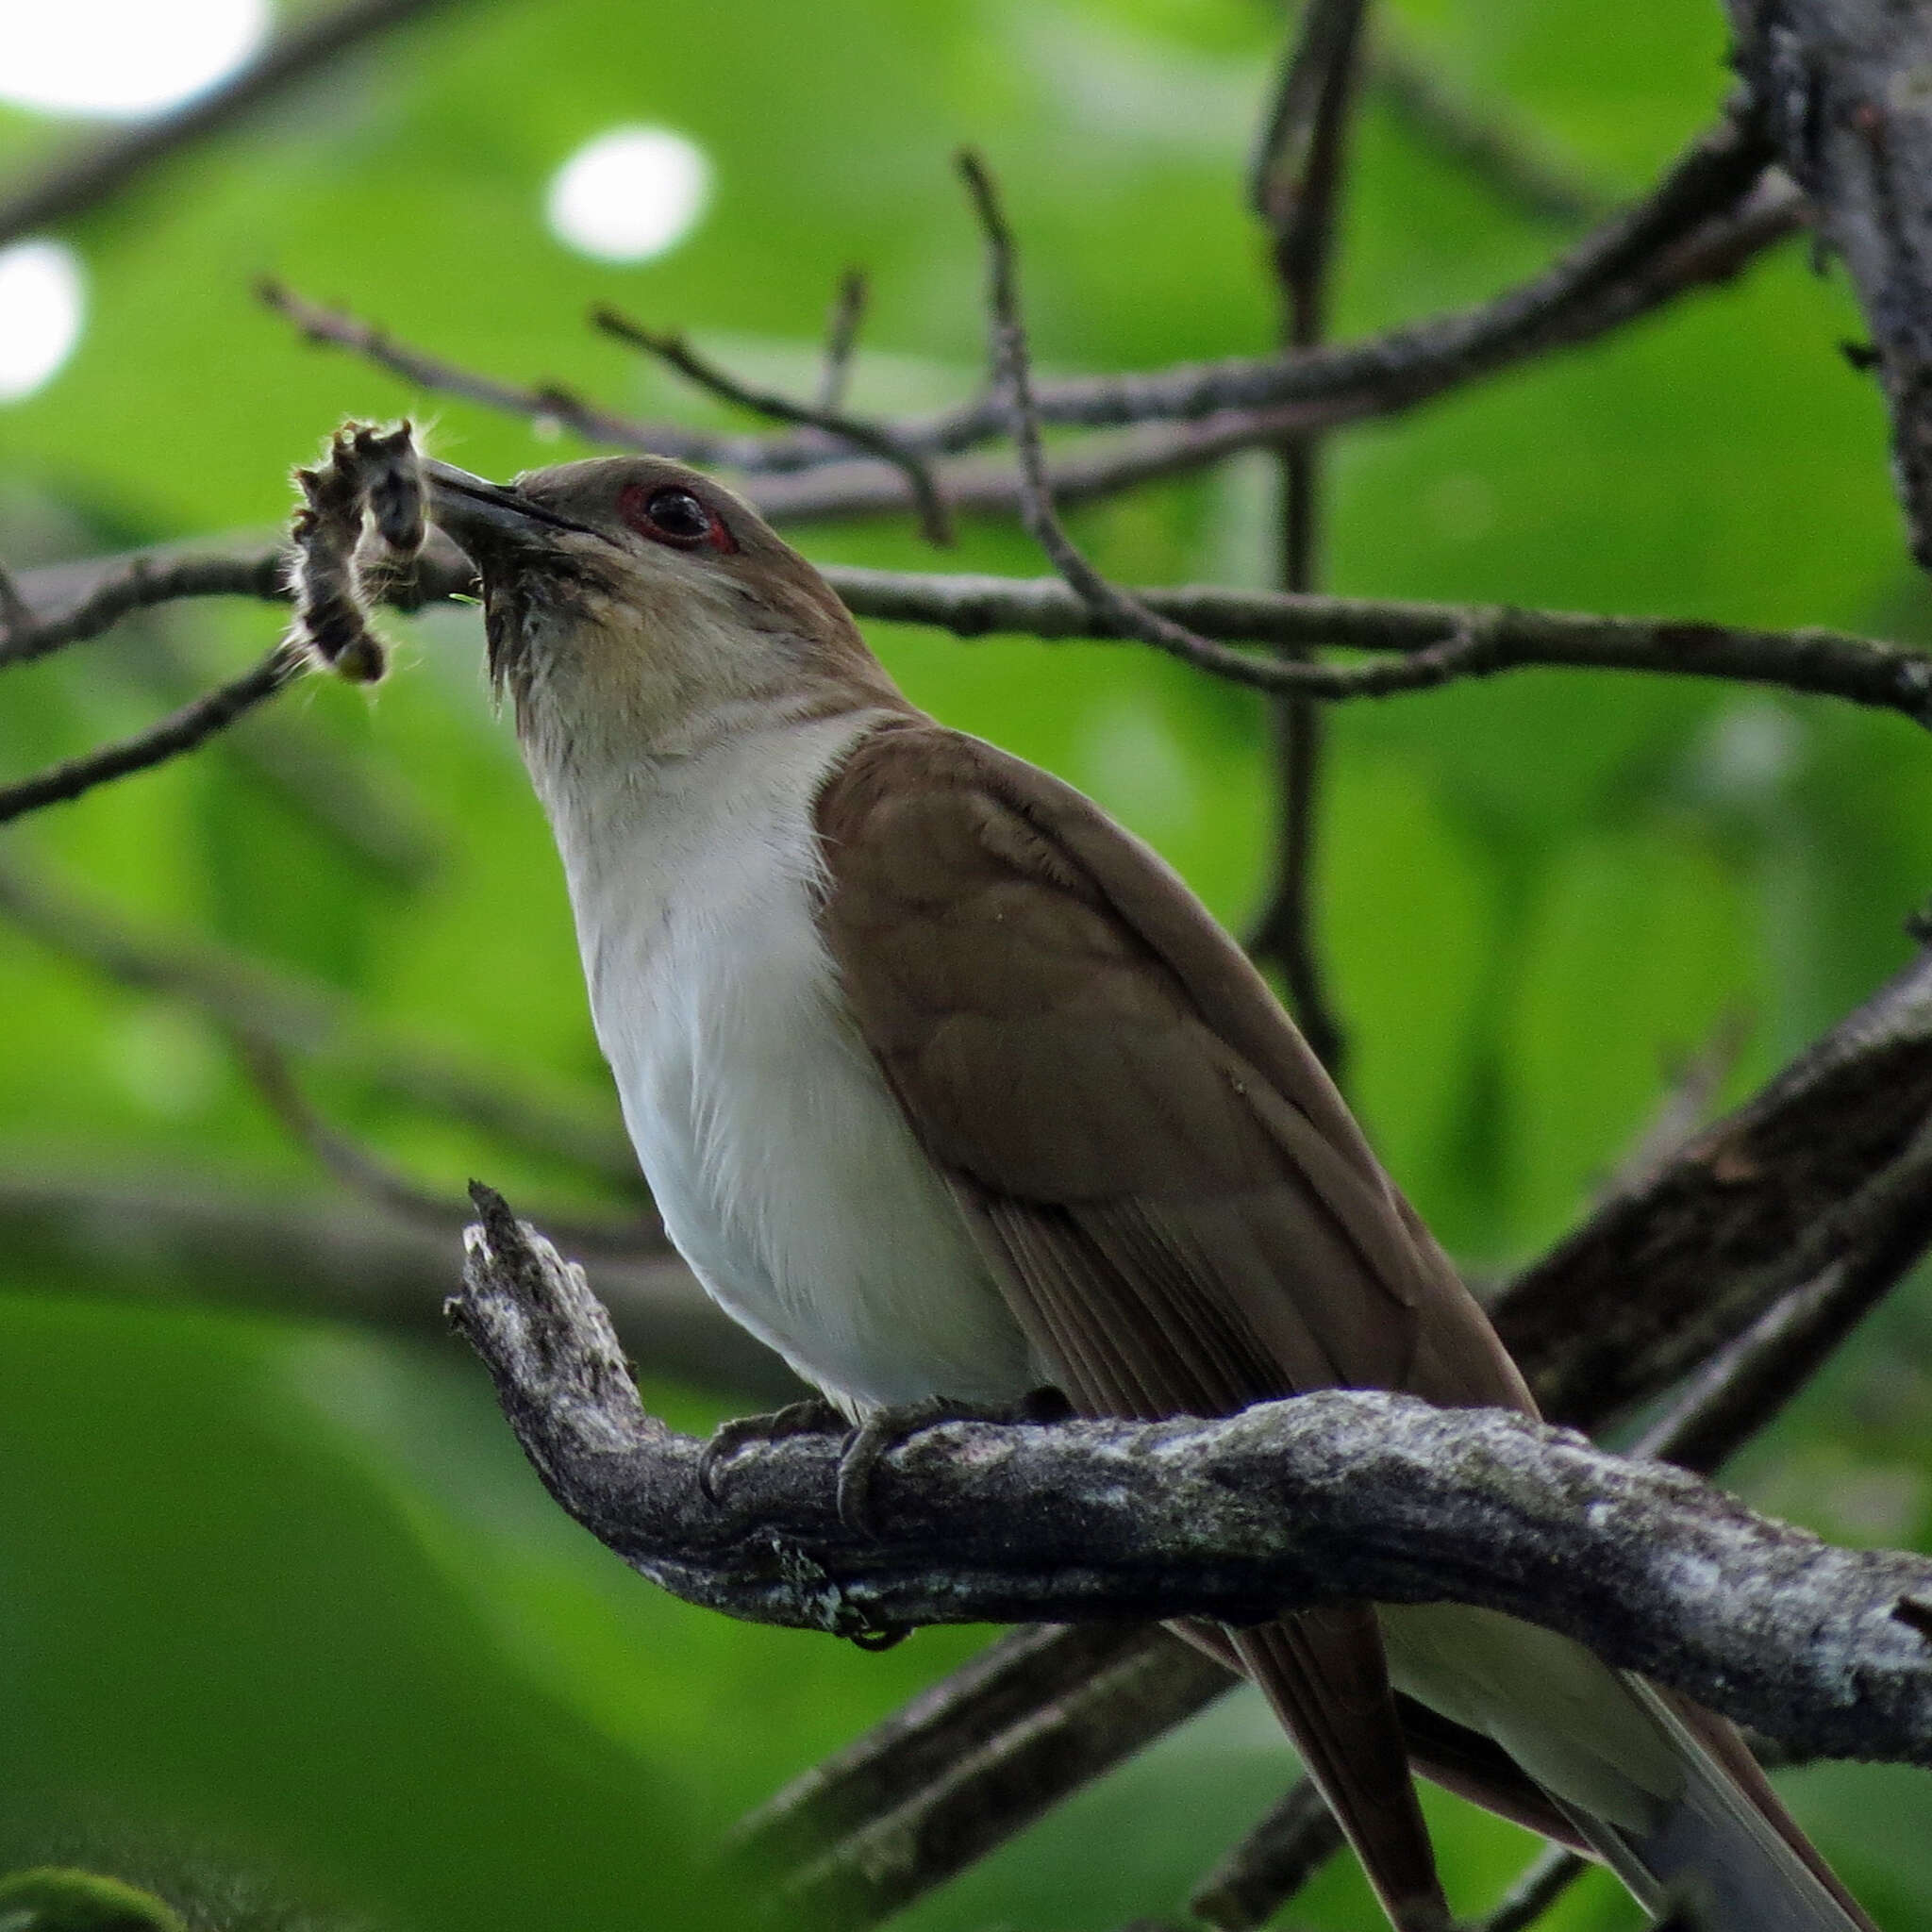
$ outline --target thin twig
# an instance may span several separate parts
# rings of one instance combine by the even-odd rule
[[[306,653],[278,643],[249,672],[189,703],[149,729],[0,789],[0,824],[49,806],[72,801],[105,784],[158,765],[194,749],[296,679],[309,667]]]
[[[355,47],[431,12],[447,0],[353,0],[336,10],[302,21],[225,81],[177,109],[141,124],[129,131],[58,158],[50,169],[0,203],[0,246],[22,235],[70,219],[107,201],[155,165],[220,133],[266,100],[307,78]]]
[[[42,600],[31,588],[44,577],[68,575],[66,569],[28,573],[17,587],[31,606],[26,625],[11,627],[0,644],[0,669],[34,660],[66,645],[100,635],[130,612],[166,603],[205,596],[238,595],[267,601],[287,600],[285,554],[278,545],[240,558],[168,557],[158,560],[143,552],[117,559],[86,586],[75,601],[57,614],[37,615]]]
[[[1252,1932],[1268,1922],[1346,1842],[1328,1805],[1310,1778],[1300,1777],[1204,1878],[1190,1898],[1190,1911],[1219,1932]]]
[[[1282,308],[1281,333],[1286,347],[1312,349],[1325,335],[1329,275],[1336,243],[1337,215],[1366,12],[1365,0],[1311,0],[1283,74],[1251,175],[1250,204],[1267,228]],[[1250,952],[1279,964],[1291,1006],[1310,1046],[1338,1082],[1344,1074],[1348,1040],[1329,992],[1315,927],[1314,882],[1324,722],[1312,697],[1294,692],[1270,707],[1279,810],[1270,899],[1248,943]],[[1282,589],[1299,595],[1314,591],[1319,577],[1321,458],[1318,439],[1308,436],[1285,440],[1277,451],[1280,484],[1278,570]]]
[[[10,858],[0,869],[0,914],[66,958],[79,960],[115,983],[184,1003],[225,1033],[245,1032],[270,1041],[291,1055],[344,1068],[373,1090],[465,1123],[503,1143],[588,1175],[621,1197],[641,1193],[635,1155],[609,1108],[578,1103],[527,1077],[516,1078],[499,1064],[476,1068],[406,1035],[368,1025],[340,995],[280,968],[199,941],[167,939],[87,902]]]
[[[447,1235],[467,1225],[475,1212],[466,1200],[421,1186],[324,1119],[303,1095],[287,1055],[262,1035],[237,1028],[228,1033],[237,1058],[269,1112],[297,1143],[308,1151],[330,1175],[359,1196],[427,1230]],[[591,1222],[557,1217],[547,1223],[557,1240],[574,1254],[631,1261],[666,1257],[671,1251],[661,1222],[654,1211],[629,1223]]]
[[[958,160],[988,241],[996,376],[1009,399],[1023,484],[1023,514],[1027,529],[1093,616],[1123,635],[1144,641],[1199,669],[1210,670],[1262,690],[1306,691],[1324,696],[1426,689],[1484,669],[1493,645],[1493,625],[1477,618],[1397,663],[1374,663],[1344,671],[1294,661],[1267,662],[1242,657],[1168,617],[1104,578],[1068,536],[1053,507],[1030,385],[1026,343],[1018,306],[1012,243],[991,179],[977,157],[965,152]]]
[[[1524,1932],[1544,1915],[1590,1868],[1590,1861],[1565,1847],[1552,1845],[1545,1848],[1521,1874],[1509,1891],[1487,1918],[1474,1928],[1474,1932]]]
[[[650,450],[689,460],[731,464],[730,444],[714,436],[685,432],[671,425],[641,422],[603,409],[557,386],[519,387],[501,383],[395,341],[387,330],[361,321],[345,311],[309,301],[274,277],[261,277],[255,290],[262,304],[290,321],[309,343],[343,348],[407,382],[528,420],[554,423],[594,443]],[[757,439],[741,439],[754,452]]]
[[[863,269],[848,268],[841,277],[837,297],[827,324],[816,405],[821,413],[841,411],[849,383],[858,341],[869,303],[869,280]]]
[[[772,419],[819,430],[893,465],[904,475],[912,493],[924,537],[938,546],[953,543],[951,521],[942,496],[926,461],[891,427],[833,409],[797,402],[777,391],[746,385],[695,350],[682,334],[652,331],[608,305],[597,305],[591,311],[592,324],[608,335],[654,357],[713,395]]]
[[[1650,1119],[1595,1193],[1599,1201],[1642,1192],[1709,1121],[1721,1093],[1735,1069],[1751,1035],[1748,1016],[1740,1007],[1728,1006],[1722,1012],[1707,1037],[1680,1065],[1667,1069],[1666,1087]]]
[[[1369,51],[1366,77],[1379,97],[1407,128],[1439,154],[1455,162],[1507,205],[1541,220],[1573,225],[1602,218],[1613,200],[1568,157],[1557,152],[1545,136],[1493,102],[1478,102],[1445,82],[1437,60],[1395,39],[1385,28],[1376,32]]]
[[[1899,713],[1920,724],[1932,724],[1932,657],[1916,649],[1820,628],[1774,631],[1694,621],[1315,595],[1300,597],[1205,587],[1150,587],[1131,591],[1135,603],[1177,621],[1202,641],[1190,648],[1197,668],[1265,692],[1303,691],[1335,702],[1432,687],[1454,677],[1557,667],[1710,678],[1773,686]],[[1042,641],[1131,639],[1135,634],[1059,579],[901,573],[829,565],[823,574],[856,615],[896,623],[930,625],[969,640],[1001,632],[1031,635]],[[278,602],[288,598],[282,552],[265,547],[225,558],[136,555],[26,572],[21,584],[35,608],[78,594],[78,603],[37,626],[33,637],[64,642],[97,634],[128,609],[206,595],[240,595]],[[410,608],[433,598],[462,595],[474,582],[474,567],[433,533]],[[1339,647],[1399,655],[1411,662],[1350,666],[1291,663],[1227,646],[1235,644]]]
[[[1479,306],[1354,342],[1269,358],[1190,364],[1144,374],[1065,379],[1038,388],[1041,422],[1094,428],[1142,425],[1141,435],[1055,465],[1056,497],[1064,502],[1199,468],[1233,451],[1402,410],[1533,355],[1586,341],[1641,316],[1692,288],[1730,278],[1752,258],[1803,225],[1805,198],[1783,179],[1759,183],[1764,153],[1755,134],[1728,122],[1692,144],[1648,195],[1613,217],[1543,273]],[[912,503],[909,480],[896,467],[839,461],[842,441],[812,428],[790,436],[727,437],[618,418],[557,390],[507,386],[405,346],[346,314],[275,289],[272,299],[309,339],[358,352],[410,381],[530,419],[553,420],[608,446],[643,449],[771,479],[749,493],[773,517],[793,522],[891,513]],[[963,453],[1006,432],[1005,405],[990,398],[890,426],[903,450],[928,457]],[[955,509],[1011,509],[1020,486],[1006,466],[941,467],[937,480]]]

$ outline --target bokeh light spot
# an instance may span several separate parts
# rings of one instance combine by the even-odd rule
[[[0,99],[44,111],[125,116],[145,115],[177,105],[220,80],[257,51],[270,24],[267,0],[59,0],[55,6],[20,1],[7,8],[4,58],[0,58]]]
[[[0,402],[18,401],[43,387],[64,363],[80,335],[85,310],[84,280],[79,259],[63,243],[37,238],[0,249]]]
[[[710,168],[703,152],[686,138],[662,128],[629,126],[611,130],[584,145],[559,168],[548,190],[547,213],[552,231],[568,246],[602,260],[638,261],[662,255],[681,241],[702,215],[710,191]]]

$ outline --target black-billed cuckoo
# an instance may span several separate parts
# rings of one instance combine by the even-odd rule
[[[1321,1387],[1396,1388],[1444,1405],[1534,1408],[1526,1388],[1445,1256],[1381,1169],[1331,1082],[1251,964],[1163,861],[1064,783],[924,715],[900,693],[824,578],[735,495],[672,461],[622,458],[563,464],[501,487],[431,462],[430,513],[479,568],[493,680],[512,695],[523,753],[562,854],[593,1014],[637,1152],[671,1237],[712,1297],[854,1419],[937,1398],[1001,1407],[1049,1385],[1088,1416],[1209,1415]],[[1449,1924],[1409,1767],[1607,1861],[1647,1907],[1690,1886],[1737,1932],[1872,1926],[1797,1830],[1728,1724],[1536,1627],[1466,1607],[1344,1605],[1247,1630],[1193,1630],[1266,1692],[1403,1932]]]

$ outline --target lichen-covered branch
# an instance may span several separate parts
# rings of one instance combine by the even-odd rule
[[[702,1446],[645,1414],[608,1321],[583,1276],[483,1189],[453,1320],[484,1358],[518,1440],[558,1503],[641,1574],[691,1602],[753,1620],[858,1637],[928,1623],[1196,1617],[1241,1623],[1335,1599],[1470,1602],[1545,1624],[1810,1755],[1932,1762],[1932,1558],[1841,1548],[1760,1516],[1685,1473],[1607,1455],[1580,1437],[1500,1411],[1448,1411],[1384,1391],[1326,1391],[1211,1421],[941,1425],[885,1456],[874,1476],[873,1534],[847,1529],[836,1506],[838,1439],[802,1436],[740,1452],[723,1502],[707,1502],[695,1478]]]

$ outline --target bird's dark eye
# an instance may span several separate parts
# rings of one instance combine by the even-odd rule
[[[682,486],[630,483],[620,492],[618,508],[626,524],[653,541],[681,548],[710,547],[728,554],[738,547],[724,521],[693,491]]]

